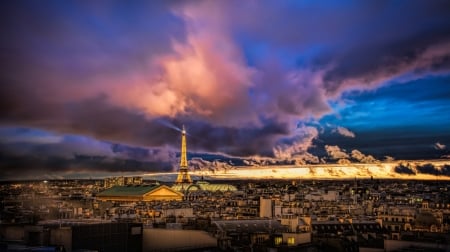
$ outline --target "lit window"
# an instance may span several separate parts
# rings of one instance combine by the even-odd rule
[[[276,245],[281,245],[282,241],[282,237],[275,237],[275,242],[274,240],[275,244]]]
[[[294,245],[295,243],[295,238],[293,237],[288,237],[287,243],[289,244],[287,245]]]

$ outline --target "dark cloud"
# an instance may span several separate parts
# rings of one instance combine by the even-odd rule
[[[140,161],[132,159],[127,159],[113,158],[102,156],[93,156],[74,154],[72,158],[68,158],[57,156],[48,156],[44,157],[32,156],[13,156],[0,153],[1,160],[0,165],[1,170],[0,175],[1,179],[20,178],[24,176],[35,175],[41,177],[48,174],[68,175],[75,171],[80,173],[89,172],[139,172],[143,173],[158,172],[173,172],[173,163],[161,161],[154,162],[148,161]]]
[[[303,52],[307,55],[307,49],[313,45],[322,49],[313,55],[316,59],[309,63],[320,62],[319,67],[323,67],[324,64],[335,63],[333,70],[326,74],[327,86],[329,91],[333,91],[347,79],[356,78],[367,81],[356,85],[364,85],[376,79],[383,69],[388,69],[383,73],[388,75],[395,74],[403,70],[402,65],[416,61],[424,51],[444,43],[448,43],[450,4],[446,1],[434,1],[433,3],[420,1],[410,1],[407,6],[398,1],[381,1],[369,3],[335,4],[329,3],[325,6],[321,3],[313,3],[305,4],[292,2],[283,4],[275,3],[262,5],[253,3],[231,9],[237,13],[234,21],[241,25],[240,30],[250,38],[274,48],[282,47],[293,53]],[[444,55],[440,55],[434,62],[428,62],[427,66],[433,68],[436,62],[448,61],[448,49],[443,49]],[[251,15],[238,15],[248,11],[252,7],[259,16],[270,21],[270,26]]]
[[[260,127],[243,127],[239,128],[235,127],[217,127],[204,122],[192,121],[188,121],[186,125],[189,134],[188,139],[188,145],[192,146],[193,150],[198,150],[218,152],[238,156],[261,155],[272,156],[273,154],[272,149],[278,137],[289,133],[288,126],[286,123],[281,123],[274,119],[265,119],[264,124]]]
[[[441,170],[441,174],[445,176],[450,176],[450,165],[446,164],[442,166]]]
[[[416,166],[417,171],[420,173],[425,174],[436,175],[440,175],[440,171],[432,164],[423,164],[425,165],[420,165]]]
[[[416,175],[422,174],[438,176],[450,176],[450,167],[447,163],[439,167],[431,163],[419,164],[412,165],[408,163],[407,164],[403,163],[399,163],[394,169],[395,172],[401,174]]]
[[[120,144],[114,143],[112,144],[111,145],[111,149],[113,153],[124,153],[128,156],[132,157],[136,159],[141,159],[148,158],[150,154],[148,149],[137,147],[132,147]]]
[[[14,170],[17,174],[40,170],[44,173],[58,171],[62,173],[70,171],[85,172],[89,171],[112,172],[143,172],[172,171],[179,161],[179,152],[181,141],[181,134],[171,128],[165,127],[154,121],[146,121],[139,117],[130,120],[131,115],[119,110],[112,110],[113,114],[109,115],[98,103],[93,108],[101,110],[101,116],[97,116],[97,120],[82,120],[78,117],[66,118],[66,121],[76,122],[79,129],[78,133],[83,133],[87,129],[91,130],[84,133],[94,136],[94,138],[77,135],[61,136],[31,129],[11,130],[4,130],[11,140],[2,135],[0,149],[3,156],[0,160],[0,166],[4,168],[4,176],[9,177],[7,170]],[[242,159],[229,156],[233,154],[242,156],[242,154],[255,155],[265,151],[270,156],[274,137],[286,131],[284,125],[268,124],[263,129],[217,128],[205,123],[201,125],[194,121],[187,121],[186,127],[188,131],[188,143],[189,158],[198,157],[203,158],[212,164],[216,168],[220,166],[213,161],[227,162],[232,161],[237,164],[242,164]],[[214,155],[198,152],[202,150],[207,150],[211,152],[223,153],[223,155]],[[114,130],[118,126],[113,122],[117,122],[129,131],[121,133],[120,127]],[[141,147],[128,144],[117,143],[121,141],[139,143]],[[110,122],[102,118],[113,118],[119,119]],[[52,125],[52,127],[64,127],[64,125]],[[176,121],[172,121],[173,124],[180,124]],[[108,141],[102,141],[98,139],[108,139]],[[114,143],[111,139],[119,141]],[[96,128],[90,128],[91,124]],[[139,132],[141,134],[130,134]]]
[[[357,137],[353,138],[347,138],[328,132],[324,132],[320,137],[321,141],[317,141],[315,149],[319,149],[324,148],[324,145],[337,145],[343,149],[349,150],[356,149],[367,155],[372,155],[375,159],[382,160],[386,156],[392,156],[396,159],[402,159],[406,160],[417,159],[439,159],[442,152],[434,149],[433,142],[437,138],[446,141],[450,139],[450,135],[443,129],[446,126],[438,127],[432,127],[435,123],[417,119],[413,112],[411,116],[417,123],[426,124],[423,126],[416,126],[411,123],[406,126],[402,123],[396,125],[383,126],[379,120],[385,120],[389,123],[388,119],[395,120],[390,118],[372,119],[360,118],[362,123],[355,121],[358,119],[348,118],[357,124],[363,124],[367,123],[367,125],[358,125],[359,131],[356,132]],[[403,115],[402,122],[406,120],[407,115]],[[397,116],[402,116],[403,112]]]
[[[340,56],[336,67],[325,75],[325,86],[328,92],[338,94],[342,91],[348,89],[359,89],[363,88],[370,89],[384,83],[387,80],[398,80],[402,81],[402,77],[407,76],[412,76],[416,74],[420,76],[425,73],[433,73],[447,72],[450,60],[450,50],[447,49],[450,43],[449,29],[440,31],[436,36],[436,39],[432,39],[428,36],[423,34],[417,34],[416,37],[403,39],[400,41],[390,42],[393,44],[382,44],[358,49],[356,48],[344,55]]]
[[[439,168],[434,165],[430,163],[429,164],[419,165],[416,168],[418,172],[424,174],[428,174],[438,176],[442,176],[440,175],[446,176],[450,176],[450,166],[448,165],[444,165],[443,167]]]
[[[395,172],[400,174],[415,175],[416,173],[412,167],[408,164],[398,164],[394,169]]]
[[[146,146],[156,146],[169,145],[179,150],[180,137],[180,133],[159,123],[160,118],[150,119],[141,114],[128,110],[117,107],[110,106],[102,99],[86,101],[80,104],[74,104],[68,112],[64,114],[62,121],[71,123],[69,130],[89,135],[90,134],[99,139],[114,140],[120,142],[129,142],[135,145]],[[263,124],[260,128],[256,127],[222,127],[213,125],[207,122],[181,117],[177,119],[161,118],[179,127],[184,124],[188,132],[188,145],[191,150],[196,151],[203,151],[220,152],[232,155],[248,155],[263,154],[270,155],[273,144],[277,136],[289,134],[288,125],[280,122],[274,119],[265,119]]]

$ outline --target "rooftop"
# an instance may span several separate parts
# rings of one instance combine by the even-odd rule
[[[178,191],[186,191],[184,190],[191,191],[201,190],[206,191],[213,191],[211,192],[220,191],[224,192],[227,191],[237,191],[237,189],[235,186],[228,184],[211,184],[205,181],[198,181],[197,183],[193,184],[185,185],[187,184],[177,184],[172,186],[172,189]]]
[[[141,196],[159,187],[161,185],[135,185],[137,186],[131,185],[133,186],[115,186],[111,188],[105,190],[97,194],[97,196]]]
[[[222,221],[213,221],[212,223],[216,225],[221,231],[234,231],[247,232],[251,233],[264,231],[267,232],[271,232],[275,230],[280,231],[288,230],[283,225],[282,227],[281,223],[275,220],[226,220]]]

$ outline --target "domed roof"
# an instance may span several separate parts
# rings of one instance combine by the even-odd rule
[[[200,181],[194,184],[185,184],[187,185],[176,184],[172,186],[172,189],[179,191],[192,191],[199,190],[215,192],[218,191],[222,192],[231,191],[237,191],[237,189],[235,186],[228,184],[211,184],[205,181]]]

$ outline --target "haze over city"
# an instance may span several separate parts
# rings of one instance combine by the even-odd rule
[[[136,174],[158,178],[177,173],[180,154],[180,128],[184,125],[187,131],[189,169],[194,175],[212,178],[350,178],[357,177],[450,179],[450,3],[446,1],[290,1],[115,1],[5,1],[0,4],[2,38],[0,42],[0,179],[47,179],[100,177]]]

